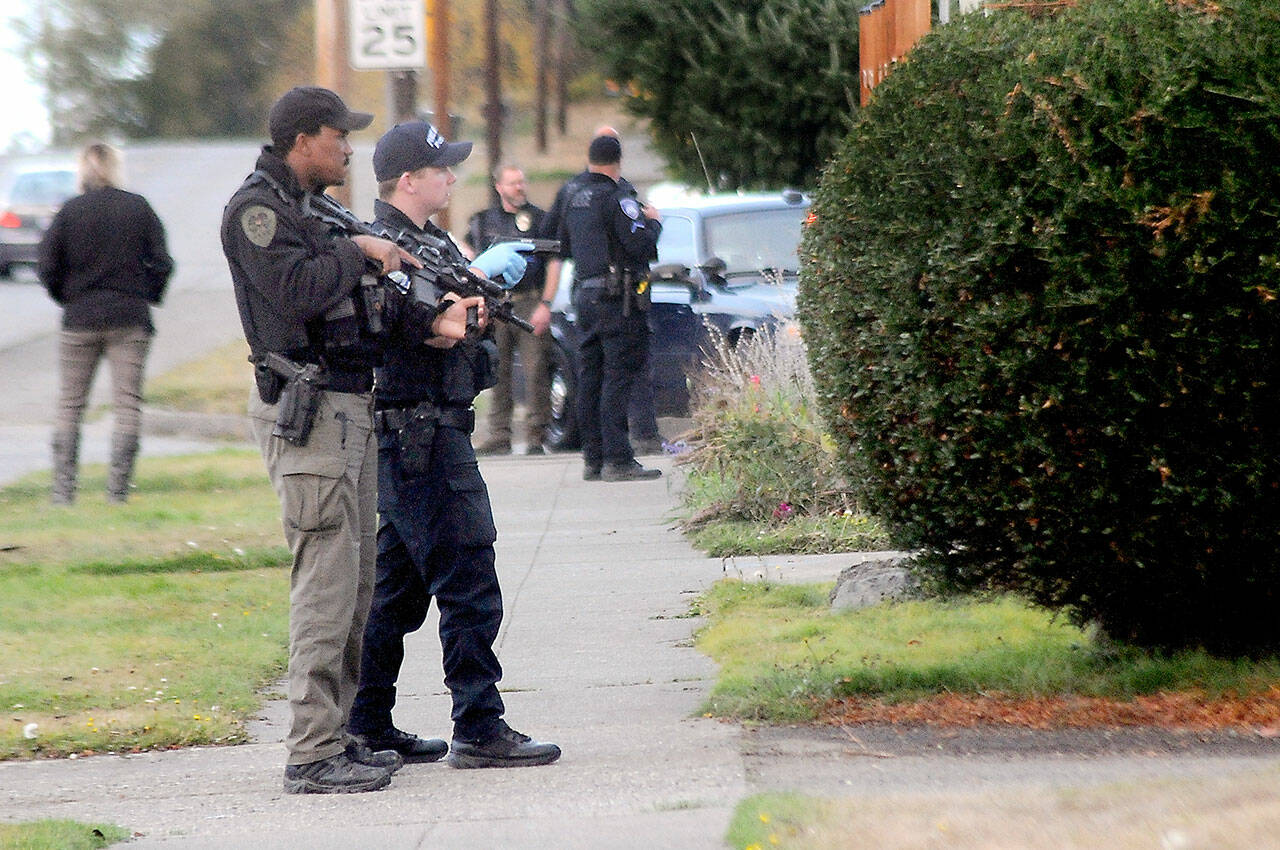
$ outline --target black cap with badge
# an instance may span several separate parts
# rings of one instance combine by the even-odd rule
[[[414,121],[396,125],[378,140],[373,155],[373,163],[376,180],[380,182],[397,178],[402,174],[426,167],[451,167],[468,158],[473,146],[471,142],[448,143],[435,127],[427,122]]]
[[[273,145],[287,147],[299,133],[316,134],[325,126],[344,131],[360,130],[370,126],[374,116],[368,113],[351,111],[336,92],[317,86],[299,86],[290,90],[280,97],[272,107],[269,114],[268,128]]]

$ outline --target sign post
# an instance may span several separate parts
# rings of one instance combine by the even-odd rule
[[[350,62],[353,68],[360,70],[402,70],[423,69],[426,65],[425,0],[349,0],[350,25],[349,30]]]

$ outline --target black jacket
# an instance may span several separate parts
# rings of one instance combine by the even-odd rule
[[[574,258],[576,280],[582,280],[607,274],[611,268],[628,269],[641,274],[647,272],[649,262],[657,256],[656,247],[661,231],[661,222],[644,217],[634,189],[629,184],[623,185],[601,173],[589,173],[585,177],[575,180],[566,200],[558,231],[562,254]]]
[[[228,260],[240,315],[248,342],[253,353],[284,352],[318,363],[319,347],[315,326],[327,312],[353,293],[366,269],[364,253],[352,240],[331,237],[327,225],[302,213],[304,191],[286,162],[267,146],[257,160],[257,169],[271,179],[251,175],[232,197],[224,211],[221,232],[224,254]]]
[[[406,331],[399,327],[394,330],[381,367],[377,369],[376,403],[379,408],[410,406],[424,400],[440,405],[469,407],[478,393],[494,383],[496,347],[488,336],[478,341],[463,340],[448,348],[437,348],[421,344],[422,339],[417,330]],[[395,231],[402,231],[409,235],[424,233],[444,241],[451,250],[451,259],[465,264],[465,259],[447,234],[429,221],[422,230],[400,210],[387,202],[375,200],[375,221]]]
[[[38,275],[54,300],[64,306],[63,327],[70,329],[98,329],[139,326],[154,331],[148,304],[160,304],[174,265],[167,249],[163,225],[144,197],[113,187],[92,190],[67,201],[55,216],[39,247]]]

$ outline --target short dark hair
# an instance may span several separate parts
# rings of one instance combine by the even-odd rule
[[[615,136],[602,135],[594,138],[590,144],[588,151],[588,163],[592,165],[608,165],[620,162],[621,158],[621,143]]]

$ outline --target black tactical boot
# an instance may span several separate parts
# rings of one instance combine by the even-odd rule
[[[454,737],[448,762],[452,767],[461,769],[503,767],[533,766],[549,764],[561,756],[560,748],[552,743],[534,741],[528,736],[511,729],[504,721],[499,721],[499,726],[494,735],[482,741],[467,741]]]
[[[356,736],[346,736],[346,755],[353,761],[362,765],[381,768],[387,770],[393,774],[406,764],[404,758],[397,752],[391,749],[372,749]]]
[[[285,766],[284,791],[290,794],[323,793],[354,793],[378,790],[387,786],[391,779],[391,772],[383,768],[367,766],[352,761],[345,751],[328,758],[307,764]]]
[[[413,734],[402,731],[392,726],[386,731],[373,735],[355,735],[356,740],[374,751],[390,751],[400,756],[405,763],[423,763],[434,762],[445,756],[449,749],[447,743],[440,739],[423,739]]]
[[[659,478],[662,474],[660,470],[644,467],[633,459],[630,463],[605,463],[601,471],[601,480],[609,482],[643,480]]]

